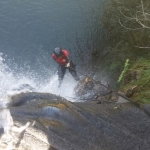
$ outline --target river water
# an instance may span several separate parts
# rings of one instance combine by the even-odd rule
[[[103,0],[33,0],[1,0],[0,3],[0,79],[0,95],[7,95],[15,91],[19,91],[22,84],[27,84],[33,87],[34,91],[43,92],[50,92],[58,94],[64,96],[63,93],[71,93],[73,88],[76,84],[76,83],[69,74],[66,75],[63,84],[63,92],[57,89],[57,75],[56,77],[57,64],[52,60],[51,55],[55,47],[59,46],[65,49],[68,49],[71,55],[72,60],[76,63],[78,69],[82,70],[83,62],[86,62],[89,56],[89,52],[101,48],[102,44],[102,39],[100,25],[100,19],[104,5],[105,1]],[[24,87],[28,89],[28,86]],[[64,92],[65,88],[66,92]]]

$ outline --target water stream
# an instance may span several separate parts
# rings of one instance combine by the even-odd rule
[[[63,92],[57,88],[57,77],[56,73],[57,69],[57,64],[52,60],[51,55],[55,47],[59,46],[63,48],[68,49],[71,55],[72,60],[76,63],[78,69],[82,70],[82,69],[86,64],[90,56],[90,52],[97,49],[101,50],[102,44],[102,32],[100,28],[100,18],[105,2],[104,0],[57,0],[58,1],[50,0],[23,0],[25,1],[17,0],[0,0],[0,51],[1,55],[0,66],[0,75],[1,79],[0,84],[0,95],[2,96],[10,94],[17,92],[17,87],[19,92],[21,84],[27,84],[33,87],[34,91],[43,92],[50,92],[64,96],[69,94],[67,93],[72,93],[73,88],[76,84],[76,83],[69,74],[66,75],[63,84]]]

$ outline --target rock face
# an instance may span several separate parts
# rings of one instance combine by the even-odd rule
[[[72,103],[61,97],[55,95],[44,93],[34,93],[21,93],[17,95],[11,97],[11,103],[10,111],[14,121],[15,125],[18,126],[25,124],[27,122],[35,122],[34,125],[28,127],[21,135],[14,133],[14,137],[12,143],[7,142],[5,146],[13,147],[20,150],[76,150],[117,150],[115,149],[124,150],[135,150],[139,149],[144,150],[149,150],[150,146],[150,116],[148,115],[142,110],[133,104],[129,103],[130,102],[124,103],[97,104],[93,101],[81,102]],[[144,106],[149,114],[150,111],[150,105]],[[0,144],[2,149],[2,145]]]
[[[87,100],[90,99],[97,100],[101,102],[106,101],[116,101],[118,100],[118,96],[117,93],[113,92],[112,91],[108,86],[103,84],[99,81],[96,81],[92,79],[87,77],[88,78],[85,78],[78,83],[74,90],[76,96],[80,98],[79,99]]]

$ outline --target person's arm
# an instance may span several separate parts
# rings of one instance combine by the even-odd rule
[[[70,67],[70,60],[69,56],[66,57],[68,62],[66,65],[66,67]]]
[[[66,67],[70,67],[70,60],[71,62],[68,51],[66,50],[62,50],[64,54],[66,57],[66,59],[68,63],[67,62]]]
[[[70,63],[70,57],[69,56],[65,57],[67,58],[68,63]]]
[[[70,61],[71,61],[69,56],[69,52],[68,55],[66,57],[68,62],[66,66],[66,67],[70,67]]]
[[[56,59],[55,54],[53,54],[51,55],[54,60],[56,61]]]

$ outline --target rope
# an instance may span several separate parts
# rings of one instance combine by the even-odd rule
[[[100,82],[100,81],[97,81],[95,80],[91,77],[85,74],[75,70],[75,69],[71,67],[67,67],[70,68],[75,71],[85,76],[86,77],[90,78],[92,80],[97,83],[98,82],[99,82],[99,84],[106,88],[112,92],[113,92],[113,90],[107,86],[101,83]]]
[[[145,107],[140,104],[141,103],[135,102],[131,99],[122,94],[117,92],[118,91],[114,91],[108,87],[101,83],[98,83],[103,86],[112,92],[116,92],[117,95],[123,97],[124,98],[135,105],[142,110],[149,116],[150,116],[150,113],[147,109],[143,108]],[[89,76],[81,72],[75,70],[74,68],[70,67],[68,67],[75,71],[83,75],[84,75],[84,76],[89,78],[95,82],[99,82],[95,80]]]

